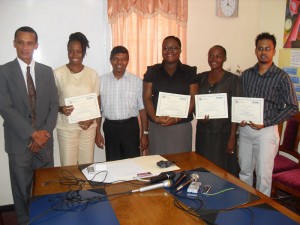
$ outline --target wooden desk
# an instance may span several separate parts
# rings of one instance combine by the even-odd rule
[[[173,197],[162,189],[158,189],[147,192],[136,193],[114,197],[110,198],[111,205],[121,225],[131,225],[144,224],[159,225],[163,224],[167,225],[182,224],[205,224],[202,220],[192,216],[177,208],[174,205]],[[166,155],[162,156],[171,161],[175,161],[177,166],[181,168],[181,171],[194,169],[202,167],[212,172],[222,178],[262,198],[260,200],[250,203],[244,206],[257,205],[263,203],[267,203],[291,218],[296,221],[300,222],[300,217],[291,211],[269,198],[257,191],[253,188],[228,173],[194,152],[187,153],[183,153]],[[61,175],[63,169],[67,170],[75,176],[85,180],[84,176],[78,168],[78,166],[69,166],[65,167],[58,167],[36,170],[33,192],[34,196],[58,193],[69,191],[68,186],[60,184],[58,181]],[[108,194],[124,192],[139,188],[126,183],[117,183],[119,184],[108,185],[105,189]],[[82,189],[90,189],[95,188],[86,183]]]

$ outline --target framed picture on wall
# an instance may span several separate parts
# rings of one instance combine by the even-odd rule
[[[284,48],[300,48],[300,35],[299,31],[300,23],[300,1],[298,0],[287,0],[286,5],[285,25],[284,26]]]

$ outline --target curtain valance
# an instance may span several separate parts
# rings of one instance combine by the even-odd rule
[[[112,23],[119,17],[125,17],[131,13],[134,12],[146,18],[151,18],[157,15],[157,14],[161,14],[169,19],[174,19],[178,22],[183,24],[187,24],[188,14],[188,0],[108,0],[108,15],[110,23]]]

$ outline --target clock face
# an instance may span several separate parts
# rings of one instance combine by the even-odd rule
[[[237,0],[220,0],[220,8],[225,17],[231,17],[234,13],[236,10],[237,4]]]
[[[292,28],[292,20],[290,19],[286,19],[285,24],[285,30],[288,31]]]

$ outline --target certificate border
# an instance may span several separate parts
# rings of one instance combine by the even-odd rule
[[[214,94],[203,94],[195,95],[195,101],[196,115],[196,119],[204,119],[204,117],[200,117],[199,114],[199,103],[198,99],[202,96],[210,96],[214,97],[213,96],[217,97],[220,96],[224,96],[225,101],[224,102],[224,106],[227,110],[225,110],[225,115],[223,116],[214,117],[213,115],[213,117],[209,116],[210,119],[217,119],[228,118],[228,107],[227,93],[216,93]]]
[[[157,107],[156,112],[156,116],[167,116],[175,118],[187,118],[188,116],[190,103],[191,97],[190,95],[175,94],[171,93],[163,92],[159,92]],[[169,95],[174,96],[183,97],[187,99],[185,108],[186,106],[185,114],[183,115],[163,115],[160,113],[158,112],[160,112],[161,102],[161,95]]]
[[[232,122],[237,123],[243,122],[241,120],[237,120],[236,118],[235,111],[236,110],[235,103],[236,100],[242,100],[255,101],[259,101],[260,103],[260,111],[259,120],[261,121],[253,121],[251,122],[263,125],[264,119],[263,120],[264,110],[264,98],[258,98],[242,97],[232,97]],[[247,122],[249,122],[248,120]]]
[[[66,98],[65,100],[65,104],[68,105],[73,105],[69,102],[80,98],[84,98],[93,97],[93,99],[95,103],[96,106],[97,104],[96,113],[97,114],[92,115],[85,119],[85,120],[94,119],[100,117],[101,117],[100,109],[99,104],[96,93],[91,93],[89,94],[83,95],[72,97]],[[73,124],[83,120],[74,119],[71,114],[68,118],[69,124]]]

